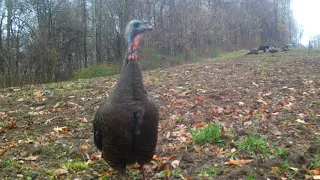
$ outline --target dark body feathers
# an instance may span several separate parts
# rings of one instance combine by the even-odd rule
[[[138,162],[141,166],[151,160],[155,152],[157,140],[159,115],[157,106],[153,100],[146,93],[143,85],[142,76],[139,64],[137,61],[130,61],[126,60],[119,80],[113,93],[102,102],[97,112],[93,123],[94,141],[97,148],[102,151],[102,156],[108,163],[111,167],[119,171],[120,175],[125,173],[125,169],[126,165]]]

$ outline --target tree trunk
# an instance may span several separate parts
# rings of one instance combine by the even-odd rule
[[[97,62],[97,27],[96,10],[96,0],[92,0],[92,55],[91,64],[96,64]]]
[[[82,1],[83,5],[83,19],[82,19],[84,27],[84,37],[83,41],[84,47],[83,45],[84,51],[84,66],[86,69],[88,64],[87,57],[87,17],[86,4],[86,0],[84,0]]]
[[[11,0],[6,0],[5,2],[7,10],[7,30],[6,52],[5,56],[8,61],[7,61],[9,65],[8,67],[8,71],[10,78],[10,84],[8,85],[12,86],[14,82],[12,81],[14,80],[12,76],[13,76],[13,73],[11,67],[12,69],[14,61],[13,63],[12,55],[11,50],[14,48],[11,48],[11,39],[12,21],[13,9],[13,5]]]
[[[274,0],[274,21],[275,19],[274,24],[274,40],[278,42],[279,41],[278,28],[278,0]]]
[[[4,74],[5,72],[5,64],[4,60],[3,55],[0,55],[0,74]],[[4,52],[3,50],[3,46],[2,42],[3,44],[2,35],[3,33],[2,28],[0,28],[0,52]],[[4,12],[1,17],[0,26],[1,27],[2,27],[3,23],[3,20],[5,16],[4,17]],[[1,4],[1,0],[0,2]]]

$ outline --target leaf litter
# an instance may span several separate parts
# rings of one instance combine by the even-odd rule
[[[259,179],[319,179],[319,167],[310,168],[315,160],[315,155],[320,153],[320,143],[316,138],[320,133],[319,127],[320,109],[318,104],[320,88],[320,51],[315,51],[316,55],[307,56],[305,52],[297,50],[286,53],[280,53],[275,56],[263,54],[219,61],[208,60],[201,63],[184,65],[167,69],[160,69],[143,72],[146,90],[153,96],[159,106],[160,111],[159,134],[156,154],[148,165],[147,177],[151,179],[195,179],[199,178],[226,179],[246,179],[249,175]],[[0,90],[0,97],[3,103],[0,104],[0,166],[2,171],[0,179],[27,178],[31,174],[34,179],[96,179],[104,176],[114,180],[118,177],[101,158],[101,153],[96,150],[92,140],[92,120],[97,107],[102,99],[112,91],[119,75],[107,77],[40,85],[30,85],[19,88],[9,88]],[[210,123],[220,122],[222,130],[221,143],[196,144],[189,130],[202,130]],[[250,135],[263,136],[266,148],[271,151],[255,151],[251,152],[239,150],[237,142]],[[137,172],[136,166],[129,170],[131,178],[141,179],[142,175]],[[73,165],[73,171],[68,170],[63,163],[84,162]],[[214,169],[213,173],[208,173],[207,169]],[[287,151],[279,151],[280,147]]]

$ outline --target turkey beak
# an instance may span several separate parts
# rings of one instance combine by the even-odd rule
[[[142,28],[142,32],[147,31],[152,31],[154,29],[153,26],[152,26],[146,22],[144,22],[144,27]]]

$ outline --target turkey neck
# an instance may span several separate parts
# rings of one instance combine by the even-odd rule
[[[129,105],[134,102],[140,101],[142,102],[146,100],[145,92],[143,82],[142,74],[139,63],[138,61],[134,61],[130,60],[130,61],[126,59],[124,62],[121,74],[115,90],[115,95],[116,99],[120,100],[120,103],[123,104]]]

